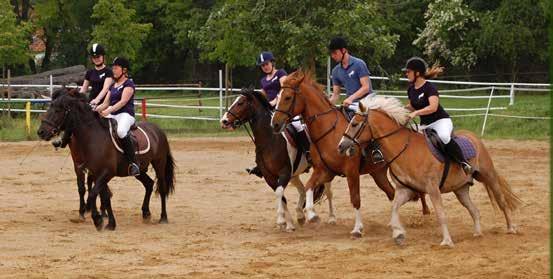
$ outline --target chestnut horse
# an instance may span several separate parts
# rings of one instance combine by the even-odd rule
[[[350,200],[355,210],[355,225],[350,234],[354,237],[361,237],[363,228],[360,210],[361,205],[359,184],[360,180],[360,174],[370,174],[378,185],[386,194],[390,201],[394,196],[394,190],[387,178],[387,166],[382,163],[374,164],[371,160],[364,161],[360,155],[349,157],[340,154],[336,148],[347,126],[348,122],[345,117],[327,98],[324,94],[321,86],[311,79],[309,74],[299,70],[286,77],[282,82],[281,90],[275,114],[273,116],[271,122],[275,133],[281,132],[285,126],[294,116],[301,115],[305,121],[312,144],[310,150],[312,155],[314,172],[306,183],[307,194],[306,209],[308,222],[318,222],[319,219],[313,208],[313,187],[333,180],[336,175],[346,175],[350,194]]]
[[[296,209],[298,224],[305,224],[305,217],[303,211],[305,204],[305,190],[299,176],[311,167],[303,154],[295,167],[298,149],[288,142],[284,135],[272,133],[270,123],[272,112],[271,106],[264,95],[249,89],[242,89],[240,94],[221,119],[222,128],[232,130],[242,125],[250,125],[253,135],[252,140],[255,144],[256,161],[268,186],[275,192],[277,205],[277,226],[289,232],[295,230],[283,191],[290,183],[298,189],[299,199]],[[336,224],[335,210],[333,204],[331,186],[330,182],[321,187],[317,187],[315,193],[315,200],[322,198],[323,190],[328,199],[329,213],[329,224]]]
[[[44,140],[49,140],[67,128],[72,127],[73,140],[77,140],[84,162],[83,169],[87,169],[95,178],[94,185],[89,193],[87,201],[87,209],[92,211],[91,216],[98,231],[102,229],[103,219],[96,207],[96,198],[100,194],[102,203],[107,210],[109,221],[105,228],[113,231],[117,227],[111,206],[111,199],[108,188],[108,183],[114,176],[128,176],[128,163],[118,151],[112,142],[109,129],[108,119],[101,118],[91,109],[84,95],[78,93],[77,89],[72,89],[54,99],[44,116],[37,132],[40,138]],[[150,139],[151,146],[148,152],[137,155],[137,162],[140,167],[140,175],[136,177],[144,186],[146,190],[142,207],[143,218],[147,221],[150,217],[149,202],[153,189],[154,181],[147,174],[148,167],[151,163],[156,173],[157,184],[156,191],[160,194],[161,206],[161,214],[160,223],[167,223],[166,200],[167,196],[174,191],[174,162],[165,133],[156,124],[141,122],[136,125],[144,130]]]
[[[392,229],[392,236],[396,243],[400,245],[405,241],[405,231],[400,222],[398,211],[400,207],[418,192],[427,193],[430,197],[442,230],[443,238],[441,245],[453,247],[454,245],[448,230],[446,216],[442,202],[441,193],[454,192],[458,200],[469,212],[474,222],[474,235],[479,237],[482,233],[480,223],[480,213],[471,200],[469,193],[469,179],[459,164],[452,164],[449,173],[440,189],[440,183],[445,165],[434,157],[427,145],[426,140],[422,134],[405,127],[409,119],[409,111],[395,98],[377,97],[363,100],[360,105],[360,110],[351,121],[338,147],[341,153],[352,153],[347,151],[351,148],[362,147],[372,141],[378,142],[381,146],[384,157],[389,164],[390,171],[397,187],[392,209],[390,225]],[[516,233],[516,227],[511,220],[511,213],[520,205],[520,200],[512,191],[505,179],[497,173],[490,156],[482,141],[470,131],[459,131],[455,133],[468,138],[476,150],[476,156],[469,161],[475,170],[474,178],[483,183],[494,207],[498,205],[505,215],[508,233]]]

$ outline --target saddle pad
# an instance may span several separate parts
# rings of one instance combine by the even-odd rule
[[[467,160],[474,158],[476,156],[476,152],[475,148],[472,143],[467,137],[461,136],[453,136],[451,140],[453,140],[458,144],[462,151],[464,158]],[[436,146],[434,146],[428,136],[425,135],[426,142],[428,147],[433,155],[441,162],[445,162],[444,155]]]
[[[135,154],[141,155],[149,152],[151,146],[149,138],[147,134],[140,126],[136,126],[136,128],[131,130],[131,138],[135,146]],[[120,153],[124,153],[122,148],[121,148],[119,143],[119,139],[116,134],[116,124],[112,124],[112,121],[108,121],[110,126],[109,128],[111,140],[115,147]]]

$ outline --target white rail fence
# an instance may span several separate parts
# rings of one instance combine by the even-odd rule
[[[180,119],[197,120],[218,121],[222,116],[226,108],[224,100],[228,98],[234,98],[238,94],[225,94],[223,83],[222,70],[219,70],[219,87],[212,88],[200,87],[185,87],[171,86],[145,87],[137,86],[136,91],[182,91],[205,92],[217,92],[219,96],[191,98],[187,97],[177,98],[150,98],[138,99],[134,104],[141,107],[142,117],[147,118]],[[481,133],[483,135],[489,117],[499,117],[538,120],[550,120],[550,117],[504,115],[491,112],[508,109],[506,106],[492,106],[492,99],[509,99],[509,106],[514,105],[516,92],[546,92],[550,90],[550,84],[538,83],[507,83],[485,82],[471,82],[436,80],[430,81],[437,84],[473,86],[479,86],[475,87],[456,89],[446,89],[440,90],[440,97],[446,99],[488,99],[487,106],[462,108],[446,107],[446,111],[459,112],[470,112],[466,114],[453,114],[452,117],[484,117]],[[169,115],[153,114],[147,113],[147,108],[168,108],[188,110],[192,109],[203,110],[217,110],[219,117],[209,116]],[[166,104],[176,100],[180,102],[187,101],[203,101],[219,99],[218,106]],[[38,99],[12,99],[1,98],[0,103],[50,103],[50,98]],[[374,90],[378,95],[402,98],[407,98],[404,90]],[[52,81],[47,85],[9,85],[15,88],[44,88],[49,90],[51,94],[55,89],[63,87],[59,85],[55,85]],[[13,108],[9,111],[39,113],[46,111],[42,109],[17,109]],[[372,80],[391,80],[386,77],[371,77]],[[508,91],[508,94],[497,95],[497,91]],[[232,88],[231,93],[238,92],[242,89]],[[0,84],[0,89],[6,88],[8,84]],[[474,92],[486,92],[482,95],[474,95]],[[407,79],[398,79],[404,83]],[[77,86],[66,86],[74,89]],[[9,109],[3,107],[0,111]]]

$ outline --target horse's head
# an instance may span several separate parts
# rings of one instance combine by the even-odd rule
[[[271,121],[271,125],[274,133],[281,133],[287,122],[304,111],[305,105],[305,100],[301,98],[300,85],[305,80],[306,75],[301,69],[281,80],[281,91],[278,97],[276,109]]]
[[[338,145],[338,150],[341,155],[354,156],[357,148],[361,149],[360,137],[368,124],[369,110],[361,102],[359,105],[359,111],[354,115],[344,133]],[[367,139],[363,139],[369,141],[372,137],[372,132]]]
[[[85,97],[80,95],[77,89],[70,89],[62,88],[53,93],[51,104],[46,113],[42,117],[42,121],[37,133],[40,138],[44,140],[48,140],[57,135],[62,131],[66,129],[68,123],[72,120],[71,113],[78,108],[79,104],[86,102]]]
[[[222,129],[228,129],[232,130],[247,122],[252,120],[255,118],[257,109],[261,107],[267,111],[271,108],[269,103],[264,96],[259,93],[254,91],[253,88],[243,88],[240,93],[240,94],[229,108],[220,121]]]

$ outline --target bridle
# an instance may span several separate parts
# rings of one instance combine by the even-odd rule
[[[54,135],[56,135],[61,131],[61,127],[65,124],[67,117],[71,111],[71,109],[69,108],[65,108],[64,111],[64,115],[59,125],[48,119],[42,119],[41,122],[46,124],[52,127],[51,133]]]

